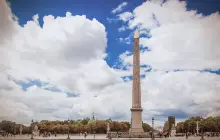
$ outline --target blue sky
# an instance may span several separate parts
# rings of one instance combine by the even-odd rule
[[[34,1],[18,0],[9,0],[11,11],[18,19],[18,25],[11,26],[11,21],[6,24],[2,24],[4,31],[13,34],[10,43],[6,42],[1,43],[6,47],[13,46],[11,50],[0,50],[4,54],[8,53],[9,55],[5,56],[3,64],[7,67],[7,71],[1,72],[6,78],[6,85],[11,85],[13,90],[1,96],[11,101],[17,101],[22,106],[18,109],[25,107],[30,111],[24,111],[26,115],[26,119],[30,119],[37,114],[36,119],[65,119],[69,117],[78,118],[88,116],[95,111],[98,118],[113,118],[119,120],[130,120],[128,116],[130,105],[129,101],[120,107],[116,105],[130,99],[132,72],[132,54],[133,46],[132,38],[134,30],[140,29],[141,61],[141,69],[143,104],[144,112],[143,119],[149,122],[152,115],[158,117],[158,125],[164,122],[169,114],[177,116],[179,120],[195,115],[203,115],[205,111],[207,115],[218,115],[219,111],[213,102],[212,109],[207,107],[211,99],[215,99],[219,88],[218,82],[220,73],[218,43],[219,43],[218,22],[219,21],[220,1],[216,0],[199,0],[173,1],[163,0],[159,3],[154,1],[118,0],[107,1],[101,0],[95,0],[91,1],[87,0],[40,0]],[[55,20],[49,19],[48,15],[52,15],[56,18],[61,16],[63,21],[68,20],[67,12],[70,12],[73,19],[77,18],[77,15],[86,15],[85,19],[78,19],[78,23],[70,21],[64,24],[63,23],[58,27]],[[63,37],[62,34],[68,31],[76,30],[82,26],[82,37],[77,32],[71,32],[69,38],[65,41],[58,40]],[[111,11],[124,2],[128,4],[115,14]],[[105,105],[107,112],[98,107],[111,100],[116,106]],[[44,106],[53,106],[55,111],[47,114],[41,113],[48,109]],[[37,99],[43,99],[37,107],[29,101]],[[87,36],[87,32],[94,37],[94,41]],[[48,17],[44,28],[43,17]],[[25,123],[25,118],[16,120]],[[120,27],[125,27],[124,31],[119,31]],[[102,58],[103,53],[107,53],[107,57]],[[39,21],[41,29],[35,23]],[[13,92],[18,92],[18,95],[14,96]],[[5,14],[12,15],[7,10]],[[94,17],[98,22],[93,21]],[[178,99],[178,94],[182,96]],[[33,21],[34,14],[40,17],[35,16]],[[212,96],[207,98],[208,94]],[[49,103],[46,99],[50,99]],[[95,104],[93,100],[97,100]],[[186,109],[190,106],[190,110]]]

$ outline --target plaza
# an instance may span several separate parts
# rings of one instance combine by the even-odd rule
[[[56,137],[54,136],[44,138],[46,137],[38,137],[40,136],[34,137],[34,139],[43,140],[62,140],[67,139],[67,135],[57,135]],[[0,137],[1,140],[25,140],[30,139],[30,134],[29,136],[27,135],[17,135],[14,137]],[[106,134],[97,134],[94,139],[93,135],[89,134],[86,138],[87,140],[102,139],[107,139],[106,136]],[[184,137],[172,137],[168,138],[155,138],[155,140],[186,140],[186,138]],[[70,138],[73,139],[85,139],[83,135],[79,136],[80,135],[70,135]],[[219,140],[220,138],[218,137],[205,137],[204,136],[205,140]],[[187,140],[200,140],[201,137],[197,137],[192,136],[187,138],[189,139]],[[119,138],[117,139],[120,140],[124,140],[141,139],[139,138]],[[143,140],[151,140],[151,138],[141,138]],[[117,138],[113,138],[113,140],[116,140]]]
[[[40,2],[36,0],[20,2],[9,0],[0,0],[0,32],[4,33],[0,37],[0,66],[0,140],[25,140],[36,139],[40,140],[89,139],[132,139],[161,140],[220,140],[220,129],[219,93],[220,89],[220,52],[219,48],[220,28],[220,13],[216,11],[216,5],[220,6],[220,2],[197,2],[180,0],[155,0],[135,1],[129,0],[124,2],[95,0],[90,2],[81,0],[64,2],[60,0],[54,1]],[[213,8],[206,7],[211,3]],[[191,2],[195,5],[190,7]]]

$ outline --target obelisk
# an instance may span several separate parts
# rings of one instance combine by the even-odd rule
[[[132,96],[132,100],[131,117],[131,132],[145,132],[143,131],[142,122],[142,110],[143,110],[141,106],[141,95],[140,78],[140,57],[139,40],[139,35],[137,31],[134,34],[134,42],[133,59],[133,79]]]

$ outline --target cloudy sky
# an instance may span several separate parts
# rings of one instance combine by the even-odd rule
[[[91,117],[93,111],[97,119],[130,120],[132,81],[133,32],[138,29],[140,33],[141,63],[141,83],[143,115],[144,122],[150,123],[151,117],[155,116],[155,125],[162,125],[169,115],[174,115],[179,121],[192,116],[213,116],[220,115],[220,99],[219,95],[220,87],[220,1],[216,0],[180,0],[153,0],[149,1],[143,0],[111,0],[107,1],[99,0],[67,0],[63,1],[41,0],[36,1],[32,0],[10,0],[8,5],[5,0],[0,0],[0,113],[0,120],[12,120],[18,123],[28,124],[32,118],[36,121],[43,120],[56,120],[77,119],[85,117]]]

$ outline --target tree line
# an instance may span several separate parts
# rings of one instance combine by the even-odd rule
[[[39,122],[32,122],[30,126],[26,126],[22,125],[23,131],[22,129],[22,134],[26,134],[31,133],[35,126],[38,126],[38,131],[39,129],[40,133],[49,132],[53,134],[65,134],[68,132],[68,128],[70,133],[70,134],[83,133],[83,132],[92,133],[106,133],[107,131],[107,124],[108,122],[111,130],[112,131],[117,132],[128,132],[130,127],[130,123],[125,121],[117,122],[119,121],[112,121],[111,119],[105,120],[95,120],[87,118],[83,118],[85,119],[74,120],[70,120],[69,123],[67,120],[63,121],[53,121],[43,120]],[[20,128],[21,124],[16,124],[15,122],[7,121],[3,121],[1,122],[0,123],[0,130],[13,134],[19,134],[20,132]],[[151,130],[151,126],[146,123],[143,123],[143,128],[145,132],[147,132]]]
[[[176,132],[178,133],[182,133],[189,132],[193,134],[197,132],[196,127],[197,129],[197,123],[198,121],[199,131],[199,132],[203,131],[204,132],[220,132],[220,116],[216,116],[218,117],[210,117],[201,119],[201,117],[192,117],[182,122],[177,123],[176,128]],[[169,125],[167,120],[164,125],[164,131],[167,131],[169,129]]]

